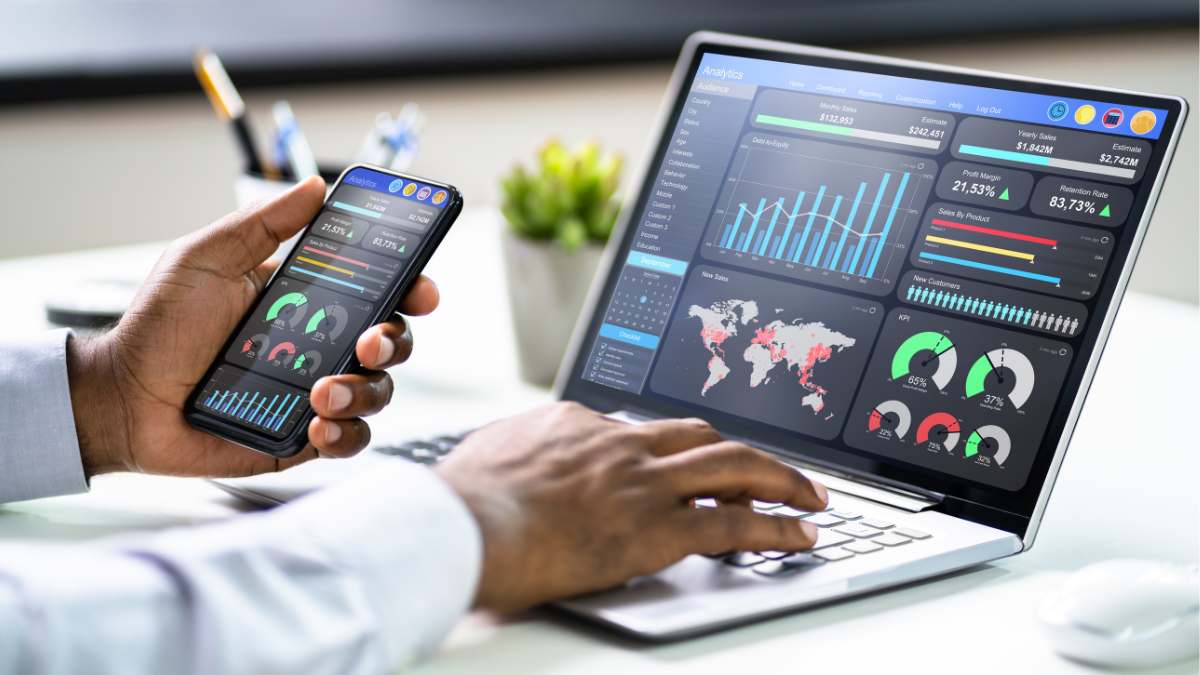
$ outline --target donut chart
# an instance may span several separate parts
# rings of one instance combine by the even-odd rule
[[[306,311],[306,306],[309,298],[304,294],[299,292],[290,292],[281,296],[272,303],[265,316],[265,321],[270,322],[280,319],[293,328],[301,321]]]

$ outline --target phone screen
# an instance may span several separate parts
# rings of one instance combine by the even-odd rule
[[[250,433],[285,440],[309,414],[309,391],[318,379],[338,371],[352,355],[357,337],[394,301],[395,292],[424,253],[422,244],[444,231],[441,222],[447,208],[458,204],[452,188],[357,166],[347,171],[246,317],[192,399],[192,411],[206,414]]]

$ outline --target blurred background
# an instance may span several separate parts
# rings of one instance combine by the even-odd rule
[[[499,177],[553,136],[574,144],[591,138],[638,164],[654,120],[673,60],[685,35],[697,29],[722,30],[1025,75],[1174,94],[1197,102],[1197,3],[1193,0],[1138,0],[963,2],[959,0],[742,0],[736,3],[689,0],[583,2],[579,1],[345,0],[324,3],[275,0],[0,0],[0,194],[5,204],[6,243],[0,257],[16,257],[174,238],[234,208],[233,182],[243,164],[226,125],[214,116],[192,73],[192,50],[203,45],[219,53],[243,95],[254,127],[270,129],[272,102],[287,98],[318,159],[335,166],[353,158],[376,114],[415,101],[427,118],[412,171],[453,182],[463,190],[470,206],[496,206],[500,199]],[[1135,275],[1135,289],[1197,303],[1198,218],[1197,123],[1190,121]]]

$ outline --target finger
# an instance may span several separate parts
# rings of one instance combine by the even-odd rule
[[[678,496],[685,499],[695,497],[713,497],[725,501],[738,501],[747,497],[769,502],[780,502],[805,510],[822,510],[827,506],[828,496],[824,487],[807,479],[798,471],[763,452],[740,443],[727,441],[683,452],[656,460],[656,470],[662,471]]]
[[[716,443],[721,440],[720,434],[707,422],[697,418],[658,420],[642,423],[636,427],[638,433],[646,435],[651,453],[658,456],[665,456],[681,452],[689,449]]]
[[[796,551],[810,549],[816,541],[818,530],[814,525],[802,519],[787,518],[758,513],[745,505],[724,505],[717,508],[703,509],[684,509],[675,513],[671,524],[678,540],[679,555],[698,554],[717,554],[729,551],[765,551],[769,550]]]
[[[262,292],[268,282],[280,265],[280,261],[271,259],[258,265],[251,273],[250,276],[258,292]]]
[[[393,385],[390,376],[382,371],[366,374],[352,374],[331,376],[320,379],[313,388],[310,397],[310,402],[317,416],[333,420],[357,418],[377,413],[390,401],[393,391]]]
[[[397,309],[400,313],[412,316],[419,316],[426,315],[434,311],[440,303],[440,293],[435,283],[429,278],[422,274],[414,283]]]
[[[187,244],[189,256],[196,263],[231,276],[243,275],[252,272],[277,249],[278,245],[298,232],[309,223],[321,206],[325,192],[324,180],[311,176],[270,201],[245,207],[223,218],[201,232]]]
[[[316,447],[309,443],[299,454],[286,458],[275,459],[275,470],[280,471],[303,463],[318,458],[320,454]]]
[[[326,419],[318,417],[309,422],[309,441],[323,457],[343,458],[355,455],[369,443],[371,436],[369,426],[362,419],[336,420]]]
[[[412,333],[407,323],[403,318],[398,317],[390,321],[374,326],[360,336],[356,344],[356,355],[362,365],[372,369],[381,370],[406,361],[411,354],[413,347]]]

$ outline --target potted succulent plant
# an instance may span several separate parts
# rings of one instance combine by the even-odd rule
[[[612,230],[620,204],[615,197],[623,162],[618,155],[603,152],[597,143],[588,143],[572,150],[554,139],[541,148],[532,169],[518,165],[502,179],[501,211],[507,223],[502,239],[510,299],[522,378],[531,383],[547,386],[553,380],[608,237]]]

